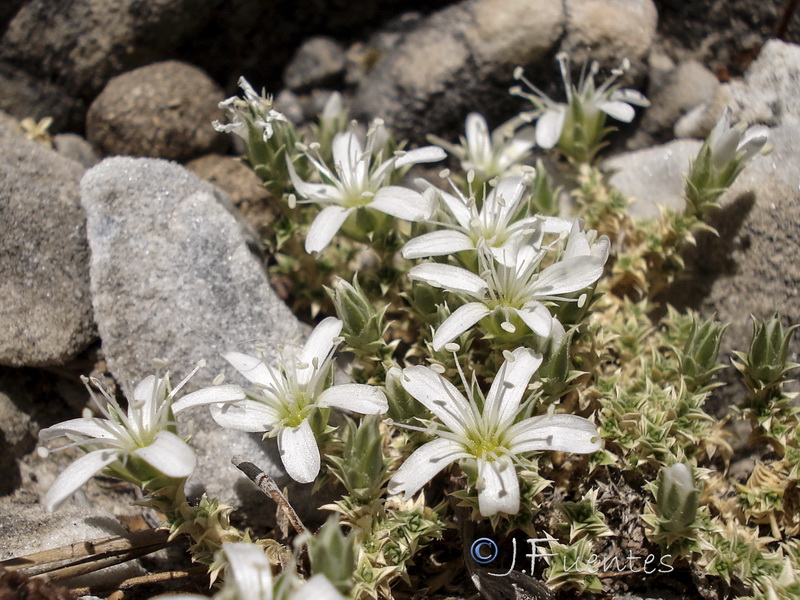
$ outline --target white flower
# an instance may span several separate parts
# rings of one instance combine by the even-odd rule
[[[557,57],[567,96],[567,103],[560,103],[551,99],[525,77],[520,66],[514,71],[514,78],[521,81],[529,88],[530,92],[524,91],[518,86],[511,89],[512,94],[529,100],[536,109],[528,118],[538,118],[535,135],[536,143],[541,147],[547,149],[555,147],[559,142],[572,105],[576,99],[580,104],[584,122],[592,129],[598,129],[595,125],[600,112],[619,121],[630,123],[636,115],[633,106],[647,107],[651,103],[637,90],[615,88],[613,84],[624,71],[626,66],[613,71],[611,76],[599,87],[595,87],[594,77],[600,68],[596,61],[591,64],[588,74],[582,75],[577,87],[573,86],[570,75],[568,55],[561,53]]]
[[[174,403],[175,396],[191,375],[170,392],[168,374],[161,378],[150,375],[137,385],[129,399],[127,412],[123,410],[112,396],[102,388],[96,380],[91,380],[100,390],[108,404],[98,399],[83,377],[93,401],[105,418],[87,417],[69,420],[41,430],[38,436],[44,441],[66,436],[71,442],[67,447],[78,446],[88,453],[74,462],[61,473],[47,493],[45,503],[48,511],[54,511],[95,474],[107,468],[113,474],[140,485],[157,474],[152,469],[170,478],[187,478],[195,468],[196,460],[193,450],[176,433],[174,415],[190,407],[210,403],[240,400],[245,397],[239,386],[219,386],[191,393]],[[140,465],[143,460],[147,467]]]
[[[750,161],[767,143],[769,135],[769,129],[764,126],[754,126],[744,130],[743,127],[731,127],[731,107],[726,107],[722,115],[709,135],[707,142],[710,149],[714,168],[720,171],[736,159],[742,166]]]
[[[402,250],[403,258],[410,259],[450,255],[461,251],[487,248],[498,262],[509,265],[516,253],[517,248],[521,243],[538,244],[544,234],[568,232],[572,224],[562,219],[542,216],[521,216],[527,184],[523,177],[507,177],[500,180],[484,200],[482,208],[478,210],[475,198],[467,198],[457,189],[458,197],[441,190],[436,189],[447,211],[456,223],[439,223],[444,229],[423,234],[407,242]]]
[[[362,414],[379,414],[388,410],[388,403],[383,393],[376,387],[360,384],[345,384],[329,386],[334,351],[341,341],[338,337],[342,329],[342,322],[334,317],[325,318],[315,329],[298,355],[287,353],[278,369],[268,366],[258,358],[235,352],[224,354],[224,358],[245,377],[257,386],[257,390],[248,394],[246,399],[239,402],[211,406],[211,414],[220,426],[248,432],[266,432],[265,437],[276,437],[283,465],[290,476],[299,483],[310,483],[317,477],[320,467],[320,453],[309,419],[318,408],[334,407]]]
[[[401,380],[406,391],[432,412],[442,422],[430,424],[437,439],[423,445],[413,453],[393,475],[389,484],[389,494],[404,493],[406,499],[410,498],[438,473],[454,461],[466,461],[476,469],[479,510],[485,518],[499,513],[514,514],[519,511],[520,493],[515,464],[520,456],[534,451],[555,450],[576,453],[592,453],[600,448],[597,429],[591,422],[578,416],[552,414],[522,419],[517,422],[529,381],[542,362],[542,356],[526,348],[519,348],[507,355],[507,360],[501,367],[481,407],[470,392],[471,386],[465,383],[469,398],[465,398],[451,383],[427,367],[415,366],[405,368]]]
[[[432,201],[418,192],[400,186],[386,185],[390,175],[396,169],[415,164],[442,160],[446,155],[441,148],[430,146],[399,153],[387,160],[373,165],[373,150],[382,129],[379,122],[368,132],[366,150],[354,131],[339,132],[333,139],[332,151],[335,173],[309,148],[304,149],[306,156],[327,183],[311,183],[300,179],[287,156],[287,165],[294,189],[307,201],[325,205],[312,224],[307,235],[305,246],[307,252],[318,252],[327,247],[333,237],[351,214],[358,208],[370,208],[401,219],[416,221],[429,218],[433,209]]]
[[[231,123],[225,124],[215,121],[211,124],[217,132],[234,133],[249,142],[252,127],[260,133],[263,141],[270,139],[274,133],[273,122],[278,121],[288,121],[282,113],[273,109],[273,102],[271,96],[258,95],[250,84],[243,76],[237,82],[246,95],[244,99],[234,96],[227,99],[219,104],[219,108],[226,109]]]
[[[580,227],[580,222],[576,220],[568,237],[566,248],[558,261],[542,270],[539,266],[548,250],[528,245],[518,249],[513,261],[507,265],[495,261],[485,254],[478,255],[482,258],[482,272],[479,276],[461,267],[435,263],[418,264],[409,271],[409,278],[454,292],[462,293],[476,299],[459,307],[437,329],[433,338],[433,349],[438,351],[484,318],[498,310],[504,317],[502,328],[510,334],[516,331],[512,316],[516,316],[535,334],[542,337],[560,337],[564,330],[543,303],[548,300],[557,301],[570,300],[564,296],[580,291],[595,283],[602,275],[610,246],[608,238],[603,236],[593,241]]]
[[[535,132],[533,128],[527,127],[516,131],[517,127],[524,122],[517,117],[501,125],[490,134],[485,118],[478,113],[471,113],[467,116],[465,134],[461,139],[460,145],[455,145],[435,136],[429,136],[429,140],[455,155],[461,162],[462,169],[466,172],[472,170],[484,181],[500,176],[513,175],[512,169],[524,159],[535,145]]]
[[[288,597],[277,593],[274,587],[270,563],[263,548],[253,543],[238,542],[222,544],[222,549],[228,561],[228,565],[225,570],[225,580],[222,589],[213,596],[213,600],[272,600],[279,597],[289,600],[305,600],[311,597],[315,600],[345,600],[324,575],[315,575],[304,584],[299,580],[290,576],[286,584],[290,591]],[[194,594],[174,594],[157,597],[173,600],[207,600],[207,597]]]

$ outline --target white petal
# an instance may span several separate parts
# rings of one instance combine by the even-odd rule
[[[580,229],[580,223],[577,219],[574,223],[569,235],[566,248],[562,256],[562,260],[583,256],[588,256],[592,254],[587,235]]]
[[[362,159],[364,151],[358,136],[352,131],[346,131],[335,134],[332,144],[332,156],[334,164],[338,168],[343,179],[347,179],[358,178],[358,175],[362,175],[365,165]]]
[[[496,261],[505,268],[513,268],[516,264],[521,244],[529,242],[527,236],[518,233],[507,240],[503,245],[496,247],[487,247],[488,250]]]
[[[155,376],[152,375],[148,376],[137,385],[133,392],[133,397],[136,403],[148,402],[153,396],[155,391],[157,380]]]
[[[339,230],[353,209],[346,209],[339,206],[328,206],[317,215],[309,228],[305,242],[305,249],[307,253],[320,252],[326,248],[330,243],[334,236]]]
[[[193,471],[196,465],[196,458],[193,449],[176,435],[168,431],[159,431],[150,445],[136,449],[133,453],[168,477],[177,478],[188,477]]]
[[[69,465],[58,477],[48,491],[45,498],[45,504],[49,513],[56,510],[79,488],[98,472],[116,460],[118,456],[118,451],[105,449],[91,452],[79,458]]]
[[[409,165],[424,163],[437,162],[446,158],[446,152],[441,148],[437,146],[427,146],[408,151],[394,162],[394,167],[399,168]]]
[[[478,298],[482,300],[487,289],[487,284],[482,278],[467,270],[457,266],[434,263],[426,263],[413,267],[408,274],[410,279],[424,282],[433,287],[441,287],[450,291],[463,292]]]
[[[650,102],[642,93],[637,90],[628,88],[624,88],[613,91],[610,97],[610,100],[615,101],[621,101],[638,106],[646,107],[650,106]]]
[[[745,163],[749,161],[754,155],[760,151],[767,142],[769,137],[769,128],[762,126],[755,126],[749,128],[744,134],[738,146],[738,152],[742,154],[741,160]]]
[[[559,234],[570,231],[573,225],[573,222],[569,220],[557,217],[537,215],[542,227],[543,233],[554,234]]]
[[[596,104],[599,109],[608,115],[615,119],[629,124],[635,117],[635,109],[630,105],[621,101],[599,101]]]
[[[539,302],[534,301],[526,303],[521,309],[516,311],[519,316],[531,330],[535,334],[542,337],[549,337],[552,327],[552,317],[548,309]]]
[[[596,426],[588,420],[574,415],[554,414],[528,418],[510,427],[508,435],[513,441],[510,446],[509,451],[515,454],[533,451],[552,450],[581,454],[592,453],[600,448],[601,444]]]
[[[286,159],[287,167],[293,187],[303,197],[318,202],[335,202],[337,203],[341,201],[341,195],[337,189],[332,185],[317,183],[308,183],[300,179],[295,170],[291,161],[287,155]]]
[[[261,600],[272,597],[272,576],[270,563],[261,547],[252,543],[239,542],[237,543],[226,543],[221,546],[230,563],[225,572],[231,575],[230,579],[226,578],[226,584],[229,581],[235,585],[237,592],[236,597],[241,599],[250,598]]]
[[[43,440],[48,440],[69,435],[77,435],[91,438],[104,439],[114,439],[117,437],[107,428],[102,425],[110,422],[105,419],[100,419],[92,418],[88,419],[82,418],[78,418],[62,422],[39,431],[39,438]]]
[[[270,431],[278,422],[278,415],[276,410],[264,403],[248,399],[231,404],[211,404],[210,409],[212,417],[221,427],[247,432],[261,432]]]
[[[454,385],[429,368],[418,365],[404,368],[401,377],[401,383],[404,389],[434,414],[454,433],[460,436],[466,437],[466,430],[474,427],[474,418],[470,407],[467,401]]]
[[[382,414],[388,410],[388,402],[383,392],[377,387],[364,384],[340,384],[326,390],[319,396],[317,404],[321,406],[329,406],[362,414]]]
[[[402,256],[407,260],[437,256],[443,256],[453,254],[460,251],[476,249],[470,238],[462,232],[450,230],[439,230],[423,234],[408,241],[402,249]]]
[[[278,445],[283,465],[290,477],[300,483],[312,483],[316,478],[320,469],[320,455],[316,440],[310,425],[306,419],[298,427],[282,427],[278,435]]]
[[[508,166],[517,162],[521,159],[536,145],[535,132],[535,128],[531,127],[526,127],[516,132],[512,139],[508,140],[505,144],[505,147],[502,152],[502,157],[504,166]]]
[[[509,457],[503,456],[491,462],[480,459],[477,461],[478,467],[478,476],[482,482],[482,489],[478,491],[479,509],[482,516],[489,517],[499,513],[513,515],[520,511],[520,493],[518,477],[514,466]]]
[[[469,209],[462,200],[455,196],[437,188],[440,197],[449,211],[453,216],[462,228],[469,229],[473,217]]]
[[[303,386],[310,382],[317,371],[326,369],[329,362],[332,358],[332,352],[334,348],[339,343],[334,340],[341,334],[344,323],[335,317],[327,317],[316,326],[305,343],[296,359],[304,366],[296,369],[297,382]]]
[[[414,452],[392,476],[388,486],[388,494],[393,495],[403,493],[405,498],[409,499],[414,495],[437,474],[454,461],[468,456],[461,445],[451,439],[439,438],[423,445]]]
[[[546,149],[553,148],[559,141],[566,117],[566,110],[562,107],[546,110],[539,118],[536,124],[536,141],[539,147]]]
[[[495,218],[491,220],[499,224],[504,224],[518,211],[520,202],[526,187],[521,177],[507,177],[500,180],[498,184],[487,197],[482,213],[494,214]]]
[[[263,362],[260,358],[255,357],[237,352],[226,352],[221,356],[236,369],[240,373],[251,382],[269,388],[273,388],[277,387],[277,383],[271,371]]]
[[[498,371],[487,395],[483,413],[485,418],[490,422],[496,424],[500,429],[504,429],[506,425],[512,422],[520,407],[520,403],[527,390],[528,383],[533,375],[542,363],[543,357],[527,348],[518,348],[512,352],[513,360],[504,362]]]
[[[185,409],[202,405],[232,402],[246,399],[246,393],[237,385],[229,384],[210,387],[188,394],[172,404],[173,413],[177,414]]]
[[[604,235],[597,239],[592,246],[591,255],[598,259],[604,264],[606,263],[610,252],[610,241],[608,237]]]
[[[488,128],[485,118],[478,113],[470,113],[467,117],[465,131],[468,154],[472,160],[481,163],[488,161],[491,157],[491,146]]]
[[[535,286],[535,292],[537,296],[550,296],[570,293],[584,289],[594,283],[603,275],[604,263],[595,257],[579,257],[561,261],[544,269],[540,274]]]
[[[483,318],[493,312],[483,304],[478,302],[472,302],[461,306],[448,317],[437,329],[434,335],[432,343],[435,351],[439,351],[448,343],[454,340],[468,330]]]
[[[373,209],[377,210],[394,217],[410,221],[420,221],[429,219],[433,213],[434,207],[432,200],[416,191],[399,186],[387,186],[380,189],[368,206]]]
[[[163,380],[159,379],[151,374],[138,384],[133,392],[133,397],[134,401],[129,405],[128,412],[129,415],[136,414],[135,421],[140,422],[142,430],[146,431],[152,428],[154,424],[153,421],[157,416],[156,405],[165,398],[166,393]]]
[[[322,573],[313,576],[299,589],[291,596],[291,600],[306,600],[310,599],[317,600],[346,600]]]

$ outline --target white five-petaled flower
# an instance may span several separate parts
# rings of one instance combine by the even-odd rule
[[[595,87],[594,77],[600,69],[597,62],[592,63],[587,74],[582,75],[577,87],[573,86],[570,74],[568,56],[561,52],[557,57],[567,96],[567,103],[560,103],[553,100],[525,77],[521,67],[515,69],[514,78],[523,82],[531,91],[524,91],[518,86],[511,89],[512,94],[529,100],[536,109],[528,118],[537,118],[535,137],[537,145],[546,149],[555,147],[559,143],[574,97],[580,101],[586,123],[594,123],[600,112],[619,121],[630,123],[636,115],[633,106],[646,107],[650,104],[646,97],[636,90],[627,88],[617,88],[612,84],[626,71],[626,66],[613,71],[611,76],[599,87]]]
[[[314,183],[301,180],[287,156],[287,165],[294,188],[306,201],[325,205],[313,222],[308,232],[305,244],[306,252],[319,252],[328,246],[332,239],[350,215],[359,208],[373,209],[395,217],[411,221],[417,221],[429,218],[433,209],[432,201],[418,192],[401,186],[387,185],[387,181],[394,170],[411,165],[442,160],[446,156],[443,150],[435,146],[428,146],[405,152],[399,152],[387,160],[373,164],[373,147],[382,130],[378,123],[368,132],[366,150],[354,131],[339,132],[333,139],[332,146],[333,171],[309,148],[304,149],[306,156],[326,183]]]
[[[504,316],[503,329],[509,333],[515,333],[514,314],[533,332],[540,337],[551,337],[557,342],[564,332],[563,328],[542,302],[570,300],[565,295],[572,294],[593,285],[602,275],[610,247],[609,238],[602,236],[595,240],[593,231],[589,235],[581,230],[580,221],[576,220],[571,229],[564,252],[555,263],[542,269],[540,265],[548,249],[528,245],[518,248],[511,262],[507,265],[494,260],[486,253],[478,254],[482,259],[482,273],[478,275],[461,267],[435,263],[427,263],[415,266],[409,272],[409,278],[451,291],[465,294],[475,299],[456,309],[437,329],[433,338],[433,349],[438,351],[496,310]]]
[[[460,145],[454,145],[436,136],[429,136],[429,140],[455,155],[461,162],[461,166],[465,172],[472,170],[483,180],[487,181],[495,177],[501,177],[514,174],[513,169],[517,167],[535,145],[535,131],[532,127],[517,128],[524,122],[517,117],[501,125],[490,134],[485,118],[480,113],[470,113],[466,120],[465,136],[462,137]]]
[[[211,124],[217,132],[234,133],[242,137],[245,141],[249,141],[251,126],[257,129],[261,134],[263,141],[270,139],[274,133],[273,122],[287,120],[283,114],[273,108],[272,97],[258,94],[244,77],[239,77],[238,84],[244,92],[246,98],[242,99],[236,96],[230,97],[219,104],[219,108],[224,109],[228,112],[230,123],[225,124],[215,121]]]
[[[745,130],[741,127],[731,125],[731,108],[726,106],[722,115],[709,135],[707,142],[711,151],[712,163],[715,169],[721,171],[730,163],[736,159],[743,165],[749,162],[767,143],[769,136],[769,129],[764,126],[752,126]]]
[[[487,248],[498,262],[508,265],[514,258],[518,247],[522,242],[537,245],[544,234],[558,234],[570,231],[571,223],[560,218],[541,216],[520,216],[527,187],[525,179],[521,177],[507,177],[500,180],[486,197],[480,211],[474,198],[466,198],[457,188],[458,197],[437,189],[438,194],[447,211],[454,218],[454,223],[438,223],[443,229],[423,234],[408,241],[402,249],[403,258],[412,259],[450,255],[461,251]]]
[[[123,410],[112,396],[102,388],[96,380],[92,380],[106,400],[107,404],[98,399],[84,377],[84,381],[96,406],[105,418],[87,417],[69,420],[41,430],[39,436],[43,441],[64,437],[72,442],[65,447],[78,446],[86,452],[62,472],[47,493],[45,503],[49,511],[55,510],[94,475],[106,468],[116,475],[139,485],[156,475],[153,469],[167,477],[178,479],[188,477],[197,463],[193,450],[177,435],[174,415],[190,407],[217,402],[226,402],[244,399],[244,394],[238,386],[226,385],[193,392],[174,402],[176,395],[192,374],[170,391],[168,377],[158,378],[151,375],[138,384],[129,399],[127,412]]]
[[[479,509],[485,518],[499,513],[516,514],[520,507],[520,490],[515,463],[521,455],[540,450],[555,450],[576,453],[592,453],[600,448],[597,429],[589,420],[577,416],[549,413],[545,415],[518,420],[529,381],[542,362],[542,356],[526,348],[518,348],[507,356],[483,402],[479,404],[473,396],[470,385],[465,382],[468,398],[464,398],[455,386],[431,369],[423,366],[405,367],[401,380],[406,391],[432,412],[442,423],[433,422],[428,429],[438,437],[416,450],[393,475],[389,484],[389,494],[405,493],[406,500],[415,494],[438,473],[454,461],[468,461],[476,471]]]
[[[222,549],[228,562],[225,572],[225,580],[222,589],[213,596],[213,600],[272,600],[277,597],[293,600],[312,598],[316,600],[345,600],[324,575],[319,574],[312,577],[303,584],[299,579],[291,578],[286,584],[290,591],[288,597],[276,593],[271,570],[271,566],[263,548],[253,543],[238,542],[222,544]],[[208,600],[206,596],[194,594],[175,594],[158,597],[173,600]]]
[[[258,387],[255,391],[247,394],[247,398],[239,402],[211,406],[212,416],[220,426],[248,432],[266,432],[265,436],[277,438],[281,459],[288,474],[299,483],[310,483],[317,477],[320,467],[320,453],[309,419],[317,408],[334,407],[362,414],[380,414],[389,409],[387,399],[377,387],[361,384],[342,384],[328,387],[334,353],[340,342],[339,335],[344,324],[334,317],[327,317],[315,328],[298,354],[286,353],[279,368],[266,365],[261,359],[236,352],[224,353],[224,358],[246,378]]]

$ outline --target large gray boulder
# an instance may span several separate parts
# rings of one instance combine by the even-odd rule
[[[720,198],[721,210],[709,216],[709,221],[719,232],[719,236],[699,235],[697,248],[688,250],[686,258],[693,271],[692,279],[678,284],[667,300],[677,305],[698,308],[706,315],[731,324],[723,339],[723,355],[731,350],[747,351],[752,332],[751,314],[762,319],[778,311],[787,323],[800,323],[800,265],[797,260],[800,244],[800,166],[797,160],[797,140],[800,135],[800,123],[771,128],[769,142],[774,147],[770,154],[758,157],[747,166],[731,188]],[[616,156],[605,162],[605,167],[615,171],[610,180],[613,185],[635,200],[631,208],[632,214],[642,218],[657,217],[659,205],[679,209],[683,206],[683,180],[689,161],[702,144],[697,140],[678,140],[664,145]],[[796,337],[793,353],[800,351],[800,340]]]
[[[86,348],[95,338],[89,289],[89,260],[85,229],[85,219],[79,198],[79,182],[84,170],[81,165],[40,144],[30,141],[12,128],[12,121],[3,120],[0,132],[0,273],[0,366],[38,366],[63,364]]]
[[[468,111],[479,109],[482,103],[501,94],[506,95],[513,68],[517,65],[527,65],[542,59],[555,45],[563,33],[565,18],[563,2],[559,0],[467,0],[438,11],[423,21],[380,60],[372,71],[361,83],[354,100],[354,111],[360,115],[379,116],[404,135],[438,131],[459,124]]]
[[[758,123],[770,126],[800,123],[800,104],[796,100],[800,95],[800,45],[787,43],[777,40],[769,40],[762,48],[756,60],[750,65],[742,79],[735,79],[728,83],[721,85],[713,99],[685,115],[676,123],[675,132],[678,136],[705,137],[719,118],[726,106],[731,108],[734,119],[750,124]]]
[[[30,0],[12,17],[0,42],[0,56],[44,80],[53,81],[73,95],[86,97],[98,92],[111,77],[121,72],[162,58],[202,27],[219,0],[176,0],[167,2],[159,0]]]
[[[683,210],[685,203],[683,196],[685,183],[684,176],[688,172],[691,161],[695,158],[702,144],[699,140],[675,140],[669,143],[641,150],[617,154],[603,162],[603,169],[610,174],[609,183],[630,198],[631,202],[628,208],[630,216],[643,219],[653,219],[659,216],[661,207]]]
[[[301,343],[301,325],[269,285],[262,263],[251,253],[240,225],[226,207],[231,199],[177,164],[155,159],[110,158],[88,171],[81,182],[81,196],[87,215],[87,230],[91,252],[91,290],[102,346],[112,375],[127,389],[155,370],[151,359],[164,359],[175,373],[173,384],[203,358],[209,365],[195,376],[188,389],[209,385],[216,374],[225,373],[229,382],[247,384],[220,356],[229,349],[257,355],[257,345],[268,360],[275,362],[283,345]],[[198,454],[198,468],[189,483],[190,494],[197,496],[203,491],[233,505],[255,510],[254,517],[274,513],[267,500],[229,461],[234,454],[242,455],[263,468],[282,485],[289,483],[274,449],[274,440],[261,441],[261,436],[223,429],[212,420],[207,409],[200,407],[185,417],[193,423],[192,445]],[[310,495],[310,486],[298,486],[289,491],[301,514],[311,515],[324,502]]]

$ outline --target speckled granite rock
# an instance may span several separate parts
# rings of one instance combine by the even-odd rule
[[[95,338],[89,289],[89,260],[85,229],[85,217],[79,201],[79,182],[84,170],[81,165],[40,144],[30,141],[13,129],[10,120],[0,127],[0,231],[0,298],[0,364],[12,366],[36,366],[62,364],[86,348]]]

